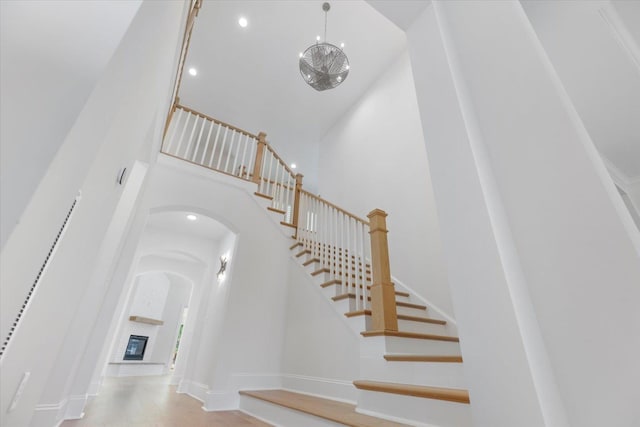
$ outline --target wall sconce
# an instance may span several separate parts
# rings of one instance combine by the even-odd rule
[[[220,267],[218,272],[217,273],[217,277],[220,278],[224,275],[226,269],[227,263],[227,258],[225,257],[220,257]]]

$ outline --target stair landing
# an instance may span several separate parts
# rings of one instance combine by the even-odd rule
[[[328,399],[321,398],[283,390],[258,390],[254,391],[240,391],[240,394],[315,416],[347,426],[360,427],[407,427],[407,425],[357,413],[355,410],[355,405]]]

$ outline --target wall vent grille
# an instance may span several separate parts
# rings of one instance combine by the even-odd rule
[[[28,292],[24,301],[12,324],[8,333],[2,343],[2,347],[0,349],[0,358],[4,357],[6,350],[13,335],[14,335],[22,317],[27,308],[36,289],[54,253],[57,248],[58,244],[66,229],[69,221],[80,198],[78,195],[74,200],[46,256],[38,273]]]

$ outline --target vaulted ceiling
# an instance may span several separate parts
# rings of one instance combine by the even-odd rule
[[[302,80],[298,67],[299,53],[314,43],[318,35],[324,37],[324,14],[321,1],[218,1],[204,1],[196,23],[185,69],[195,67],[199,73],[195,76],[185,75],[180,92],[181,103],[204,113],[252,132],[266,131],[269,141],[287,162],[296,162],[305,177],[305,184],[313,183],[317,156],[317,142],[327,131],[356,101],[386,68],[403,50],[406,44],[404,32],[364,1],[334,1],[328,14],[327,41],[336,45],[343,43],[351,65],[350,74],[342,85],[333,90],[317,92]],[[246,28],[239,27],[238,21],[241,16],[249,20]]]

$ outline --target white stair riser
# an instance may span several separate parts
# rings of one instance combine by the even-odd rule
[[[364,380],[420,385],[426,385],[438,387],[456,388],[465,389],[464,373],[462,363],[424,362],[390,362],[380,358],[362,358],[360,361],[360,378]]]
[[[346,313],[363,309],[363,305],[356,305],[356,298],[344,298],[333,302],[337,304],[337,308],[340,313]]]
[[[461,355],[460,350],[459,343],[455,342],[435,340],[425,339],[418,339],[399,337],[392,337],[388,336],[384,338],[385,354],[416,354],[421,355],[425,354],[432,355]]]
[[[449,335],[445,325],[430,323],[398,319],[398,330],[405,332],[413,332],[430,334],[445,335]]]
[[[333,284],[324,288],[328,291],[327,294],[331,297],[343,294],[349,292],[355,294],[356,288],[355,286],[346,287],[341,284]],[[396,295],[396,301],[410,302],[410,298],[406,296],[400,295]],[[367,289],[367,296],[370,297],[370,291],[371,290]]]
[[[415,308],[399,306],[397,306],[396,309],[397,313],[412,316],[425,317],[429,317],[429,314],[427,309]]]
[[[354,332],[359,335],[362,332],[366,331],[368,326],[365,321],[365,316],[354,316],[346,318],[349,325]]]
[[[287,427],[295,427],[299,426],[312,427],[336,427],[344,425],[311,415],[274,404],[258,399],[253,398],[249,396],[241,395],[240,400],[240,410],[246,413],[276,426]]]
[[[358,409],[356,411],[373,415],[378,414],[383,414],[394,417],[404,419],[413,424],[421,426],[462,427],[472,427],[472,422],[470,405],[460,403],[431,399],[362,390],[359,390]]]

